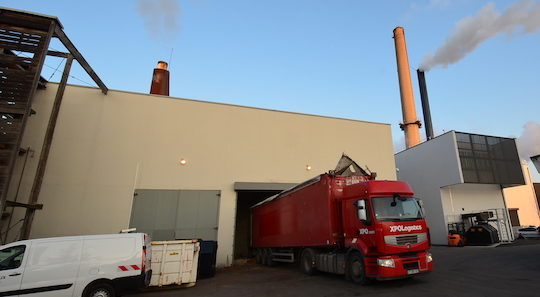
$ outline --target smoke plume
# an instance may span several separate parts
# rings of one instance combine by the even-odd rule
[[[490,3],[479,10],[476,16],[468,17],[462,19],[458,21],[453,31],[443,45],[433,53],[427,55],[421,64],[420,69],[427,71],[434,67],[444,67],[457,62],[474,50],[483,42],[500,34],[529,34],[534,33],[540,29],[540,2],[529,0],[523,0],[513,4],[501,13],[495,11],[495,3]]]
[[[152,38],[156,39],[167,40],[173,39],[179,30],[180,7],[177,0],[137,0],[137,12],[141,15],[148,30]]]
[[[520,156],[523,159],[529,161],[531,156],[540,155],[540,123],[534,122],[528,122],[524,125],[522,134],[517,140],[517,145]]]

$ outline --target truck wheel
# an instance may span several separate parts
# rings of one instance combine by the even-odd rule
[[[348,261],[349,275],[350,277],[353,282],[361,285],[365,285],[371,282],[370,281],[366,276],[365,269],[364,260],[361,254],[357,253],[353,253],[353,254],[349,256]]]
[[[263,260],[261,259],[263,259],[262,250],[260,249],[256,249],[255,254],[256,263],[259,264],[263,264]]]
[[[263,255],[263,260],[265,265],[271,267],[275,265],[275,263],[273,260],[272,256],[272,252],[271,248],[265,248],[264,251]]]
[[[317,271],[315,267],[315,254],[313,250],[309,248],[308,249],[304,249],[301,255],[301,262],[300,260],[301,269],[305,274],[310,275],[314,275]]]
[[[115,291],[112,285],[108,284],[110,283],[100,282],[102,283],[97,283],[92,285],[86,289],[85,290],[83,297],[115,297],[116,295]]]

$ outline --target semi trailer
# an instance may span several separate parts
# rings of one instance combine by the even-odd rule
[[[375,175],[346,176],[330,171],[271,197],[257,204],[252,207],[252,246],[257,263],[271,266],[277,262],[299,262],[303,272],[310,275],[320,271],[344,275],[348,279],[360,284],[366,284],[375,279],[386,280],[410,277],[432,271],[432,254],[428,251],[431,246],[428,226],[425,220],[421,200],[415,197],[412,189],[406,182],[397,181],[375,180]]]

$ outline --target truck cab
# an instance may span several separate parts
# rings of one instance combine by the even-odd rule
[[[427,251],[430,247],[429,231],[424,218],[424,213],[421,201],[413,196],[413,191],[407,183],[398,181],[375,181],[371,180],[349,185],[342,189],[341,204],[344,248],[348,250],[348,260],[355,253],[357,259],[348,261],[350,277],[359,282],[374,278],[381,280],[406,277],[430,271],[432,267],[432,255]]]

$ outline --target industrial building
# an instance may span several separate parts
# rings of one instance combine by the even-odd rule
[[[168,97],[163,95],[141,94],[97,88],[68,85],[62,80],[60,84],[46,83],[31,96],[16,94],[2,100],[20,101],[24,96],[28,115],[22,129],[13,132],[14,138],[21,137],[16,147],[9,187],[5,195],[6,207],[2,218],[2,241],[9,242],[25,236],[32,238],[85,234],[115,233],[130,227],[149,233],[157,240],[181,238],[198,238],[218,241],[217,265],[230,266],[235,259],[249,257],[249,207],[265,198],[333,168],[343,152],[377,173],[379,179],[395,180],[396,176],[390,125],[346,119],[334,118]],[[27,26],[36,31],[35,22],[60,27],[58,20],[53,17],[3,9],[18,26]],[[19,76],[5,77],[6,83],[14,83]],[[34,200],[36,182],[39,178],[40,190]],[[58,114],[56,122],[51,124],[51,114]],[[52,54],[42,47],[37,53]],[[4,110],[3,115],[13,117],[9,110]],[[29,79],[29,87],[34,81],[35,75]],[[42,158],[44,150],[49,157]],[[11,47],[19,46],[10,42]],[[59,97],[64,99],[58,104]]]
[[[1,243],[19,239],[69,235],[112,233],[134,227],[158,240],[196,238],[218,241],[217,266],[228,266],[250,256],[250,207],[268,197],[333,168],[343,152],[378,174],[377,179],[396,180],[396,160],[400,179],[410,182],[418,196],[426,201],[433,241],[440,244],[445,237],[450,216],[474,210],[495,209],[503,225],[507,227],[508,216],[500,185],[524,184],[518,173],[485,182],[483,172],[476,173],[481,180],[474,180],[463,164],[464,157],[457,147],[468,134],[453,131],[421,144],[418,136],[407,140],[411,148],[394,156],[390,125],[386,124],[311,115],[169,97],[167,64],[160,62],[154,72],[151,95],[109,90],[64,33],[58,18],[0,7],[2,19],[0,26],[0,43],[1,83],[13,89],[0,95],[0,177]],[[50,83],[39,77],[46,55],[67,58],[61,83]],[[67,85],[71,62],[79,62],[99,88]],[[501,160],[514,164],[512,145],[505,139],[495,137],[505,153]],[[421,125],[414,113],[404,117],[403,129],[412,133]],[[67,49],[67,53],[48,50],[50,38],[58,38]],[[414,111],[414,101],[405,100],[408,112]],[[12,51],[30,53],[31,57],[17,56]]]
[[[396,162],[398,173],[398,179],[409,182],[417,195],[423,199],[427,214],[427,220],[430,227],[432,243],[437,244],[446,244],[449,229],[448,224],[461,223],[465,215],[483,212],[490,212],[492,216],[489,223],[498,230],[500,241],[513,241],[513,237],[509,213],[504,197],[503,188],[525,184],[520,161],[514,139],[473,134],[454,131],[450,131],[439,136],[396,154]]]
[[[334,167],[343,151],[375,171],[381,179],[396,179],[390,125],[291,113],[120,91],[109,91],[105,96],[99,89],[67,85],[39,200],[44,208],[37,212],[30,234],[31,238],[63,235],[113,233],[129,227],[143,227],[141,231],[150,232],[155,240],[182,238],[199,238],[218,241],[218,265],[231,265],[234,248],[247,250],[247,240],[234,247],[234,238],[245,237],[249,232],[249,207],[262,199]],[[29,120],[21,147],[39,152],[57,86],[49,82],[46,89],[37,91],[33,107],[36,112]],[[18,200],[28,196],[34,177],[37,157],[18,157],[12,182],[16,184],[22,179]]]
[[[529,172],[522,168],[517,150],[515,139],[451,131],[438,136],[434,135],[424,70],[417,69],[420,94],[427,142],[420,142],[419,130],[422,124],[417,118],[403,27],[397,27],[394,31],[397,64],[403,115],[402,129],[405,134],[406,150],[395,154],[398,173],[398,179],[410,183],[418,197],[423,200],[427,213],[427,220],[430,227],[432,244],[448,244],[448,233],[453,232],[463,235],[467,229],[480,223],[493,235],[489,242],[509,242],[514,239],[512,226],[518,224],[519,216],[523,217],[523,221],[537,224],[540,219],[537,205],[533,198],[530,178],[526,181],[524,174]],[[512,205],[510,211],[507,201]]]
[[[511,222],[513,227],[528,226],[540,226],[540,210],[537,198],[538,190],[536,190],[533,182],[532,182],[530,170],[527,162],[522,161],[522,169],[525,185],[509,187],[503,189],[504,196],[509,213]]]

